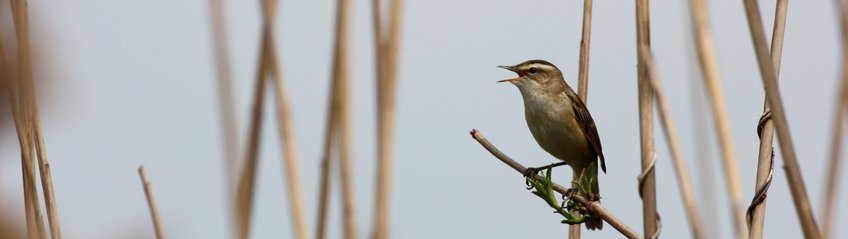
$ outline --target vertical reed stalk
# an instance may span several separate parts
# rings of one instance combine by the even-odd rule
[[[331,169],[333,154],[333,145],[338,136],[340,165],[340,175],[342,191],[345,238],[356,238],[357,234],[355,218],[355,208],[350,160],[349,131],[349,107],[348,86],[349,82],[348,65],[348,40],[349,30],[347,22],[350,8],[348,0],[339,0],[337,4],[336,35],[334,50],[333,75],[329,102],[324,151],[322,166],[321,188],[319,198],[319,216],[317,238],[325,238],[327,209],[329,194]]]
[[[397,68],[399,53],[399,40],[400,36],[402,0],[390,0],[390,12],[387,32],[381,29],[384,24],[381,19],[380,0],[373,0],[376,49],[377,53],[377,70],[378,74],[377,87],[378,123],[378,153],[377,186],[375,221],[375,239],[388,239],[390,199],[391,165],[391,155],[393,139],[394,116],[396,92]]]
[[[229,42],[227,36],[226,18],[224,13],[222,0],[210,0],[210,9],[212,32],[212,37],[214,49],[216,76],[218,87],[218,98],[221,109],[220,111],[224,154],[224,162],[227,190],[227,195],[234,193],[238,172],[238,140],[233,93],[231,89],[233,88],[229,51]]]
[[[589,55],[591,32],[592,10],[592,0],[584,0],[582,34],[580,45],[580,54],[578,78],[578,96],[587,106],[588,84]]]
[[[158,209],[152,190],[143,165],[138,167],[138,171],[143,187],[151,216],[154,227],[155,233],[157,239],[164,239],[163,227],[162,227]]]
[[[769,56],[762,22],[758,5],[755,0],[743,0],[748,21],[749,29],[751,33],[759,67],[766,90],[766,94],[769,104],[772,108],[779,143],[784,161],[790,188],[795,204],[795,208],[805,236],[805,238],[820,238],[821,235],[815,221],[803,181],[789,130],[786,116],[779,91],[775,69]]]
[[[655,152],[653,134],[653,121],[652,116],[653,94],[649,80],[647,76],[647,67],[639,60],[638,69],[638,98],[640,130],[641,154],[641,164],[643,173],[639,183],[639,191],[643,201],[643,212],[644,232],[645,238],[655,238],[658,234],[658,219],[656,203],[656,189],[653,156]],[[650,47],[649,0],[636,0],[636,7],[637,49],[644,47]],[[638,52],[640,59],[642,53]]]
[[[583,16],[582,35],[580,44],[579,59],[578,84],[578,96],[586,105],[588,98],[588,76],[589,52],[591,33],[592,4],[592,0],[584,0]],[[581,234],[581,228],[579,224],[569,226],[569,239],[579,239]]]
[[[763,238],[763,227],[765,218],[766,192],[767,188],[770,184],[773,167],[773,147],[774,125],[769,117],[762,124],[762,130],[760,133],[760,139],[758,165],[755,188],[755,197],[762,195],[761,199],[755,198],[753,202],[759,202],[751,205],[749,219],[749,239],[759,239]],[[771,59],[776,71],[776,80],[778,79],[781,60],[787,10],[788,0],[778,0],[776,4],[774,23],[771,46]],[[770,114],[771,110],[767,100],[765,100],[764,107],[764,114]]]
[[[838,13],[840,17],[842,52],[842,78],[840,90],[832,128],[833,133],[830,154],[830,159],[824,191],[824,199],[821,218],[822,224],[822,238],[831,238],[833,217],[834,217],[835,208],[841,164],[840,156],[841,152],[842,139],[841,135],[844,127],[846,110],[848,110],[848,3],[843,0],[837,0]]]
[[[338,89],[337,93],[338,105],[338,132],[340,151],[339,157],[340,161],[340,174],[343,204],[343,210],[345,238],[350,239],[357,239],[357,229],[354,191],[351,160],[350,133],[350,111],[351,99],[350,95],[349,62],[349,29],[350,1],[346,0],[339,0],[337,5],[335,57],[333,67],[333,73]]]
[[[675,171],[687,214],[688,219],[691,226],[693,238],[705,238],[699,217],[693,189],[689,174],[688,168],[685,162],[674,122],[671,117],[665,97],[661,87],[655,61],[650,50],[646,47],[640,47],[640,53],[642,64],[646,65],[649,80],[652,86],[656,100],[656,105],[660,115],[660,121],[663,127],[664,131],[673,160]]]
[[[745,238],[747,233],[741,204],[742,196],[742,192],[732,141],[732,136],[724,98],[718,72],[718,68],[711,34],[708,23],[708,17],[705,0],[692,0],[691,5],[693,21],[693,29],[703,76],[704,83],[707,88],[717,127],[719,142],[722,152],[723,163],[732,212],[734,231],[737,238]]]
[[[56,206],[51,173],[46,153],[36,100],[32,78],[32,74],[29,33],[28,5],[28,1],[24,0],[14,0],[12,4],[18,48],[19,72],[21,90],[19,93],[22,99],[24,106],[23,114],[25,114],[24,123],[28,125],[27,130],[27,147],[31,147],[30,143],[34,143],[36,150],[42,189],[44,196],[51,236],[54,239],[62,238],[57,207]],[[37,191],[32,191],[33,199],[37,201],[38,195]],[[34,179],[35,170],[33,169],[27,173],[31,173],[30,179]],[[34,187],[35,180],[33,180],[30,186]],[[39,220],[38,224],[43,224],[43,220]],[[29,164],[33,163],[31,158]]]

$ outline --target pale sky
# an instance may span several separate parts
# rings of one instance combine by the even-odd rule
[[[32,38],[44,46],[36,50],[35,77],[48,83],[40,86],[39,101],[63,231],[66,238],[153,238],[153,231],[136,168],[144,163],[157,198],[166,234],[173,238],[229,238],[231,228],[224,185],[222,139],[207,1],[31,1]],[[395,238],[566,238],[567,228],[550,208],[524,188],[523,177],[492,157],[467,134],[475,127],[503,151],[527,166],[538,166],[555,161],[536,144],[525,125],[521,97],[515,86],[494,83],[513,74],[494,66],[514,64],[529,59],[547,59],[562,69],[568,83],[576,84],[583,1],[405,1],[401,50],[390,234]],[[642,232],[641,201],[636,190],[640,159],[636,93],[635,6],[633,2],[594,1],[588,106],[598,127],[607,161],[607,174],[600,176],[603,205],[635,230]],[[838,74],[838,32],[833,1],[812,1],[789,4],[781,79],[781,89],[804,179],[816,216],[820,214]],[[693,59],[686,1],[651,1],[652,43],[661,77],[680,136],[705,225],[710,238],[730,238],[731,215],[711,118],[695,120],[692,112],[703,114],[702,87]],[[276,32],[300,154],[300,167],[310,234],[314,234],[317,206],[319,161],[322,147],[330,77],[335,1],[281,1]],[[758,138],[755,131],[764,96],[741,1],[710,1],[711,21],[746,204],[754,193]],[[371,235],[375,176],[375,84],[370,1],[353,1],[351,51],[354,180],[359,233],[362,238]],[[253,222],[253,238],[293,238],[281,160],[281,148],[270,94],[263,129]],[[239,148],[244,148],[258,49],[261,14],[258,1],[225,1],[239,133]],[[663,219],[663,238],[691,237],[665,141],[656,130],[658,207]],[[24,223],[18,145],[8,120],[0,136],[0,210]],[[789,193],[781,155],[778,150],[773,184],[767,203],[765,238],[800,238],[802,234]],[[334,197],[330,222],[330,238],[341,238],[340,197]],[[771,31],[774,1],[760,1],[766,30]],[[709,131],[709,153],[696,155],[696,134]],[[584,238],[621,238],[608,224],[602,232],[584,232]],[[848,207],[841,205],[834,225],[844,225]],[[568,182],[570,170],[555,170],[555,181]],[[848,234],[848,228],[836,226],[835,239]]]

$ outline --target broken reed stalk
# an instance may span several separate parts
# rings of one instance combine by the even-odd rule
[[[708,17],[705,0],[691,0],[693,32],[697,48],[698,56],[702,71],[704,83],[706,85],[709,97],[715,118],[723,160],[723,164],[732,212],[734,231],[737,238],[746,238],[747,236],[741,201],[742,201],[742,190],[732,142],[732,133],[730,125],[718,72],[718,68],[711,34],[708,23]]]
[[[390,0],[389,21],[384,23],[381,16],[380,0],[374,0],[372,3],[373,7],[376,49],[377,71],[378,139],[378,158],[376,203],[374,239],[384,239],[388,238],[390,199],[391,165],[391,155],[393,138],[395,102],[396,94],[397,66],[399,54],[402,0]],[[382,29],[385,25],[389,25],[387,30]]]
[[[834,217],[835,208],[840,172],[841,162],[840,158],[841,152],[842,139],[841,135],[844,127],[846,110],[848,110],[848,3],[844,0],[837,0],[838,13],[840,17],[842,52],[842,59],[841,86],[839,92],[837,106],[835,113],[832,131],[833,131],[831,148],[830,153],[830,161],[828,167],[824,192],[824,199],[821,218],[822,224],[822,238],[831,238],[833,217]]]
[[[574,193],[568,189],[558,184],[553,183],[552,188],[561,194],[585,206],[594,215],[598,215],[605,221],[627,238],[635,238],[639,239],[643,238],[639,234],[624,223],[610,212],[601,206],[599,202],[587,200],[578,193]],[[495,157],[520,173],[525,173],[527,168],[520,164],[503,153],[486,139],[478,130],[473,129],[470,133],[473,138]],[[544,179],[539,175],[534,175],[535,179],[540,180]]]
[[[763,26],[757,1],[755,0],[743,0],[747,19],[762,79],[766,89],[766,94],[769,104],[772,108],[773,116],[781,151],[785,164],[785,168],[789,182],[790,189],[795,206],[805,237],[806,238],[820,238],[821,235],[815,221],[803,181],[789,130],[786,116],[779,90],[775,69],[769,56]]]
[[[50,230],[51,238],[58,239],[62,237],[58,213],[56,206],[51,173],[45,147],[36,100],[32,78],[31,56],[30,51],[28,5],[27,0],[13,0],[12,3],[14,23],[15,27],[18,53],[20,85],[21,86],[19,94],[22,99],[24,119],[28,135],[27,139],[28,143],[34,143],[36,150],[42,189],[43,192]],[[35,200],[37,200],[37,192],[34,192]],[[43,224],[43,220],[39,220],[38,224]],[[34,170],[27,172],[34,174]]]
[[[223,142],[225,179],[227,188],[227,200],[231,200],[229,195],[235,192],[235,188],[238,171],[238,144],[237,123],[232,89],[233,87],[230,61],[225,13],[224,13],[222,0],[211,0],[209,5],[211,18],[211,27],[213,46],[213,51],[215,62],[216,78],[218,86],[218,102],[220,106],[220,112]]]
[[[672,118],[660,83],[655,61],[650,50],[646,47],[640,47],[640,59],[647,69],[647,76],[652,86],[654,93],[657,108],[660,114],[660,119],[668,144],[671,153],[680,190],[683,199],[689,222],[691,226],[693,238],[706,238],[701,223],[697,209],[694,192],[690,178],[688,168],[685,162],[674,122]]]
[[[748,210],[749,226],[749,239],[761,239],[763,236],[763,228],[765,216],[766,194],[772,179],[773,171],[773,158],[774,152],[773,147],[774,125],[770,117],[766,117],[761,123],[760,139],[757,174],[755,188],[755,198]],[[776,77],[779,77],[779,72],[782,56],[782,52],[788,0],[777,0],[776,4],[771,46],[771,54],[772,63],[776,71]],[[763,114],[765,115],[770,114],[770,107],[767,100],[765,100]]]
[[[591,32],[592,0],[584,0],[583,16],[582,35],[580,43],[579,60],[578,83],[578,96],[584,104],[587,104],[588,90],[588,75],[589,51]],[[580,239],[580,225],[571,225],[569,228],[569,239]]]
[[[656,204],[656,186],[653,156],[655,152],[653,133],[653,119],[652,115],[653,95],[651,87],[647,77],[647,70],[644,64],[640,62],[638,65],[638,100],[640,131],[641,163],[643,174],[639,181],[639,191],[643,201],[643,210],[644,234],[646,238],[656,238],[659,234],[658,216]],[[650,47],[650,33],[649,4],[648,0],[636,0],[636,9],[637,49],[644,47]],[[641,57],[641,51],[637,54]]]
[[[139,165],[138,171],[143,187],[148,205],[154,227],[155,233],[157,239],[163,239],[165,238],[162,227],[158,209],[152,190],[143,165]]]

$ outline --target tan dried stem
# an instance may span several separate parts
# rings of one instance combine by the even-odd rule
[[[378,79],[377,80],[378,130],[378,159],[376,204],[374,238],[379,239],[388,238],[389,222],[391,169],[391,156],[393,141],[397,73],[400,44],[402,0],[390,0],[389,22],[383,23],[380,8],[381,0],[373,0],[376,49]],[[383,30],[384,25],[388,25],[388,30]]]
[[[143,165],[138,167],[138,171],[143,187],[154,227],[155,233],[157,239],[163,239],[165,238],[160,218],[157,204],[151,188],[150,183],[147,177],[146,172]]]
[[[846,110],[848,110],[848,3],[844,0],[837,0],[838,13],[840,18],[842,53],[842,67],[840,88],[838,98],[837,106],[835,112],[832,131],[833,131],[831,148],[824,192],[823,207],[821,211],[822,231],[822,238],[831,238],[832,232],[833,220],[837,200],[841,163],[840,155],[841,155],[842,136],[841,135],[844,127]]]
[[[337,30],[333,73],[338,85],[337,97],[339,109],[338,122],[339,125],[338,130],[339,143],[340,175],[343,203],[343,211],[345,239],[357,239],[357,229],[354,190],[351,160],[351,145],[350,110],[351,106],[349,70],[349,30],[350,0],[338,0],[336,25]]]
[[[580,43],[580,55],[578,77],[578,94],[580,99],[586,104],[588,104],[587,100],[588,90],[588,82],[589,54],[591,34],[592,10],[592,0],[584,0],[583,13],[582,35]]]
[[[338,140],[340,164],[340,178],[342,190],[343,204],[344,230],[345,238],[357,238],[355,215],[355,207],[350,159],[350,144],[349,107],[350,109],[348,62],[348,42],[349,28],[347,24],[350,6],[348,0],[339,0],[337,6],[336,29],[336,36],[334,50],[333,74],[329,105],[325,139],[324,156],[322,161],[321,184],[319,199],[319,216],[317,238],[325,238],[327,210],[329,200],[331,169],[333,154],[333,143]]]
[[[578,96],[584,104],[587,104],[588,96],[588,77],[589,55],[591,32],[592,6],[592,0],[584,0],[582,34],[580,44],[578,80]],[[571,225],[569,228],[569,239],[579,239],[581,227],[578,225]]]
[[[308,238],[308,227],[305,216],[299,171],[296,139],[289,111],[289,105],[287,100],[287,96],[280,66],[274,45],[274,37],[270,36],[270,40],[271,45],[269,55],[272,72],[269,72],[276,84],[276,94],[277,112],[280,134],[283,145],[284,156],[283,160],[287,177],[289,203],[295,230],[295,238],[302,239]]]
[[[699,61],[702,71],[704,83],[706,86],[717,126],[720,147],[722,152],[723,165],[732,212],[734,230],[736,238],[745,238],[747,235],[744,216],[741,203],[742,199],[742,192],[741,183],[736,163],[732,140],[732,132],[730,128],[729,118],[727,114],[726,106],[719,77],[717,62],[711,34],[709,27],[706,5],[704,0],[691,0],[692,19],[693,30]]]
[[[758,4],[756,0],[743,0],[748,21],[749,28],[752,38],[762,79],[766,89],[766,94],[769,104],[772,108],[777,135],[785,165],[786,174],[789,180],[789,186],[802,229],[806,238],[820,238],[821,235],[815,221],[803,181],[789,130],[786,116],[779,90],[775,68],[769,56],[762,22]]]
[[[24,105],[22,113],[25,115],[23,122],[27,125],[26,130],[28,136],[26,141],[34,143],[36,150],[42,189],[44,196],[50,230],[51,238],[58,239],[62,237],[52,180],[52,176],[47,157],[40,121],[32,77],[32,72],[30,48],[29,31],[28,2],[24,0],[13,0],[12,3],[14,23],[15,27],[18,53],[20,85],[20,95],[22,99],[21,103]],[[31,192],[37,202],[38,196],[37,191]],[[37,224],[43,224],[43,221],[39,219]],[[30,172],[34,178],[34,168]],[[32,180],[32,185],[34,188],[34,180]]]
[[[703,229],[697,209],[693,187],[690,178],[688,168],[684,159],[675,124],[671,116],[666,99],[659,81],[658,71],[651,51],[645,47],[640,48],[641,61],[646,65],[648,76],[653,89],[657,108],[660,114],[660,119],[672,157],[678,182],[683,199],[689,222],[691,226],[693,238],[706,238]]]
[[[578,193],[574,193],[568,189],[558,184],[553,183],[552,188],[561,194],[585,206],[594,215],[598,215],[605,221],[627,238],[642,238],[639,234],[624,223],[610,212],[601,206],[598,201],[591,201],[583,197]],[[520,164],[503,153],[486,139],[478,130],[474,129],[470,133],[472,137],[494,156],[501,161],[522,174],[526,172],[527,168]],[[537,175],[533,176],[538,180],[543,180],[542,176]]]
[[[232,90],[233,86],[232,79],[226,21],[222,0],[210,0],[211,30],[214,49],[215,66],[218,89],[218,102],[220,106],[220,112],[223,143],[225,175],[228,195],[234,192],[238,174],[238,146],[237,121],[235,115],[234,99]]]
[[[653,93],[650,84],[646,75],[647,70],[644,64],[638,63],[638,96],[640,131],[641,159],[641,164],[644,177],[640,177],[639,186],[639,191],[643,201],[643,208],[644,234],[646,237],[653,238],[658,234],[658,219],[656,203],[656,190],[655,173],[653,169],[652,159],[654,152],[653,123],[652,111]],[[644,47],[650,47],[650,33],[649,4],[648,0],[636,0],[636,9],[637,49]],[[642,53],[638,53],[640,58]]]
[[[760,139],[758,163],[758,167],[756,179],[754,203],[748,208],[749,228],[749,239],[761,239],[763,236],[763,227],[765,218],[766,192],[772,178],[774,152],[773,147],[774,125],[769,116],[762,122],[762,126],[759,132]],[[776,77],[779,77],[779,72],[782,56],[782,52],[788,0],[778,0],[776,3],[774,23],[771,46],[771,59],[776,71]],[[763,114],[770,114],[770,107],[766,99],[764,106]]]

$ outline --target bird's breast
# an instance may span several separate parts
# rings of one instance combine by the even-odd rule
[[[592,159],[591,150],[571,107],[571,102],[568,101],[567,97],[563,94],[561,98],[557,96],[555,100],[547,99],[525,99],[525,115],[528,126],[537,143],[546,151],[555,157],[569,164],[582,164]]]

